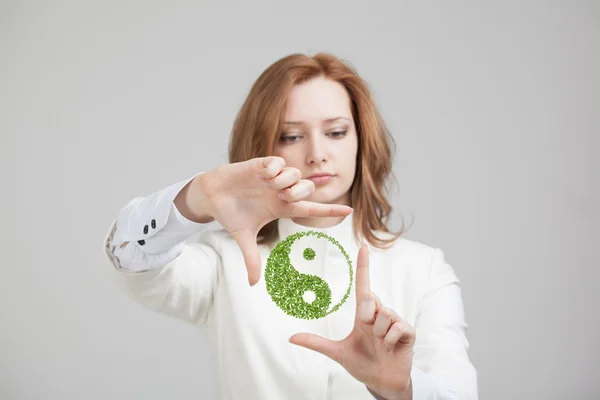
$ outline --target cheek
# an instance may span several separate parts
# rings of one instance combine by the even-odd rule
[[[356,170],[355,160],[349,158],[346,162],[345,168],[346,172],[346,176],[344,177],[345,181],[346,184],[351,185],[353,181]]]
[[[294,167],[299,168],[301,165],[301,155],[296,151],[286,149],[282,148],[276,148],[273,155],[283,158],[285,161],[285,167]]]
[[[345,169],[354,175],[354,173],[356,166],[357,150],[357,146],[356,142],[351,142],[347,148],[346,147],[344,154],[347,156],[343,158],[344,162]]]
[[[285,148],[286,147],[276,146],[275,147],[273,153],[274,156],[283,157],[281,158],[287,159],[288,157],[288,153]]]

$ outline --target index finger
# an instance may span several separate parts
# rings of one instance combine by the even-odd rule
[[[369,258],[368,247],[364,244],[360,249],[358,255],[357,267],[356,272],[356,298],[357,306],[366,298],[371,291],[369,273]]]
[[[348,206],[336,204],[325,204],[308,201],[297,201],[299,202],[289,203],[289,210],[288,217],[324,217],[345,216],[351,213],[353,209]]]

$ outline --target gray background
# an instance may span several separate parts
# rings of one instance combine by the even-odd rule
[[[394,163],[401,190],[394,190],[394,229],[405,217],[409,238],[441,248],[461,279],[473,361],[478,371],[481,399],[591,399],[600,397],[598,339],[600,335],[599,290],[600,163],[596,154],[600,146],[600,4],[594,1],[523,1],[414,3],[349,1],[258,1],[234,2],[2,1],[0,9],[0,110],[2,199],[0,213],[3,262],[0,289],[0,399],[212,399],[215,395],[214,358],[198,328],[145,309],[130,300],[110,281],[101,242],[114,216],[131,199],[227,162],[227,144],[232,121],[252,83],[269,64],[288,53],[330,51],[351,62],[371,84],[376,100],[398,144]]]

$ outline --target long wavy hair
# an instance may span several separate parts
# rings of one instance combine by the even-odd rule
[[[229,162],[233,163],[273,155],[275,146],[282,130],[287,97],[293,86],[317,77],[323,77],[341,83],[348,92],[351,102],[351,111],[355,122],[358,139],[358,149],[356,163],[356,173],[351,188],[351,205],[353,209],[353,226],[357,242],[361,243],[363,238],[372,245],[381,248],[388,248],[404,231],[391,232],[387,226],[392,208],[385,195],[387,178],[391,175],[393,148],[395,149],[395,142],[377,109],[367,84],[350,64],[329,53],[319,53],[311,57],[303,54],[292,54],[280,59],[268,67],[259,77],[253,85],[234,122],[229,144]],[[277,238],[277,219],[265,225],[259,232],[257,242],[261,244]],[[391,235],[376,235],[374,231],[381,231]]]

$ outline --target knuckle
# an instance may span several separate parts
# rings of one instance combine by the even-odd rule
[[[297,195],[293,190],[289,189],[288,188],[285,192],[285,196],[286,200],[290,202],[294,202],[296,200],[297,196]]]
[[[288,184],[290,184],[294,182],[294,173],[290,168],[286,167],[284,168],[283,168],[281,173],[280,176],[285,177],[285,182]]]
[[[302,178],[302,174],[300,170],[299,169],[294,167],[290,167],[291,172],[292,170],[293,175],[297,181],[301,179]]]
[[[304,197],[308,196],[312,193],[312,189],[311,188],[306,186],[307,185],[302,185],[298,184],[298,195],[302,197]]]
[[[286,170],[286,175],[291,183],[295,183],[297,180],[296,174],[294,170],[295,169],[289,168],[287,169]]]
[[[402,334],[404,332],[404,328],[402,324],[398,322],[398,323],[393,324],[392,328],[400,334]]]
[[[315,187],[314,183],[311,181],[305,182],[302,186],[305,191],[307,195],[312,193],[314,191]]]

